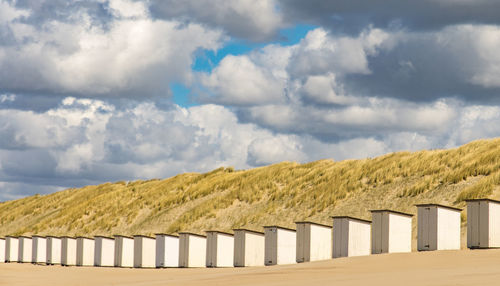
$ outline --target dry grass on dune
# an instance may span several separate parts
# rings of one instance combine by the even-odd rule
[[[475,141],[456,149],[394,153],[371,159],[336,162],[325,160],[304,164],[286,162],[250,170],[236,171],[231,168],[220,168],[204,174],[187,173],[163,180],[109,183],[77,189],[71,189],[44,196],[33,196],[18,200],[0,203],[0,235],[40,234],[69,235],[152,234],[158,232],[174,233],[182,230],[198,232],[214,228],[227,231],[237,227],[247,227],[260,230],[262,225],[275,224],[292,227],[296,220],[309,219],[330,224],[329,215],[343,214],[369,218],[368,210],[376,208],[389,208],[415,213],[414,204],[424,202],[434,202],[463,207],[465,199],[483,197],[499,198],[500,170],[500,139]]]

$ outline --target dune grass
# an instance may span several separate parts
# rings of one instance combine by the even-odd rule
[[[74,235],[151,234],[161,232],[195,231],[199,233],[207,229],[229,231],[233,228],[244,227],[260,230],[262,225],[275,224],[293,227],[294,221],[308,219],[330,224],[329,216],[339,214],[370,218],[369,209],[388,208],[415,213],[414,203],[431,202],[463,207],[465,199],[485,197],[499,198],[497,193],[500,182],[500,139],[476,141],[455,149],[394,153],[371,159],[351,160],[336,162],[324,160],[303,164],[288,162],[247,170],[235,170],[231,168],[220,168],[204,174],[189,173],[162,180],[155,179],[146,181],[118,182],[67,190],[43,196],[37,195],[17,200],[0,203],[0,235]]]

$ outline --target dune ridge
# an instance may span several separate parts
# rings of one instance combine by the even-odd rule
[[[324,160],[303,164],[288,162],[247,170],[235,170],[231,168],[220,168],[204,174],[186,173],[162,180],[156,179],[144,181],[106,183],[101,185],[66,190],[43,196],[37,195],[17,200],[0,203],[0,236],[11,235],[124,235],[164,233],[175,233],[182,231],[201,233],[208,229],[227,231],[242,227],[258,230],[264,225],[276,224],[286,227],[295,227],[294,222],[305,219],[331,225],[330,215],[349,215],[370,220],[370,209],[386,208],[416,214],[415,204],[432,202],[464,208],[466,198],[500,198],[500,139],[475,141],[455,149],[412,152],[399,152],[362,160],[349,160],[337,162]],[[461,223],[465,224],[466,218],[463,212]]]

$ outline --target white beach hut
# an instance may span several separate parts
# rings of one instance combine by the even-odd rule
[[[500,201],[488,199],[476,199],[472,200],[467,200],[467,248],[496,248],[500,247]]]
[[[185,232],[179,232],[179,267],[205,267],[206,259],[206,236]]]
[[[11,236],[7,236],[5,240],[6,242],[5,257],[5,261],[8,262],[16,262],[18,261],[19,253],[19,238],[17,237]]]
[[[265,255],[265,237],[264,233],[246,229],[234,229],[234,267],[260,266],[264,266]]]
[[[389,210],[371,210],[372,218],[372,254],[390,253],[411,252],[412,230],[412,219],[413,215],[401,212]]]
[[[32,259],[32,238],[30,237],[24,236],[20,236],[19,239],[19,247],[18,262],[23,263],[31,263]]]
[[[31,262],[34,263],[46,263],[46,258],[47,250],[46,248],[47,244],[46,237],[36,235],[32,237],[32,258]]]
[[[296,231],[292,229],[276,226],[264,226],[265,240],[265,265],[273,265],[292,264],[296,263]]]
[[[77,237],[77,244],[76,265],[79,266],[93,266],[94,264],[95,243],[94,239],[87,237]]]
[[[156,237],[156,268],[173,267],[179,267],[179,237],[174,235],[160,233],[155,235]]]
[[[61,236],[61,265],[66,266],[75,266],[77,263],[77,238],[67,236],[63,236],[62,238]]]
[[[234,267],[234,238],[233,234],[217,231],[206,231],[207,237],[206,244],[207,242],[206,251],[206,267]]]
[[[114,267],[115,249],[115,242],[114,238],[110,237],[102,236],[95,236],[94,239],[95,243],[94,252],[94,266],[105,267]]]
[[[418,211],[418,232],[417,237],[418,243],[417,247],[419,251],[446,250],[460,249],[460,217],[461,209],[435,204],[422,204],[417,205]]]
[[[46,263],[50,265],[61,264],[62,250],[62,239],[58,237],[52,236],[47,236],[46,243]],[[75,252],[76,254],[76,250],[75,248]]]
[[[156,242],[155,238],[147,236],[141,235],[134,235],[134,268],[154,268],[156,263],[155,253],[156,251]]]
[[[332,253],[332,227],[330,226],[307,221],[303,221],[301,222],[296,222],[297,239],[296,246],[296,260],[298,263],[305,262],[322,260],[331,259]]]
[[[369,255],[371,251],[371,222],[366,220],[347,216],[333,216],[333,249],[332,258],[358,256]]]
[[[126,236],[119,235],[115,235],[115,250],[114,267],[134,267],[134,238]]]
[[[5,238],[0,238],[0,263],[4,263],[6,260],[6,243]]]

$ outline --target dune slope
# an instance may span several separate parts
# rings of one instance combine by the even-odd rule
[[[193,231],[198,232],[208,229],[230,230],[239,227],[246,227],[260,230],[262,225],[277,224],[288,227],[294,227],[294,221],[307,219],[329,224],[331,215],[352,215],[370,220],[369,209],[388,208],[415,214],[414,204],[432,202],[464,207],[464,199],[483,197],[500,198],[500,139],[474,141],[457,149],[394,153],[370,159],[335,162],[326,160],[303,164],[288,162],[247,170],[236,171],[231,168],[221,168],[205,174],[189,173],[162,180],[118,182],[67,190],[44,196],[37,195],[17,200],[0,203],[0,235],[75,235],[150,234],[161,232]]]

